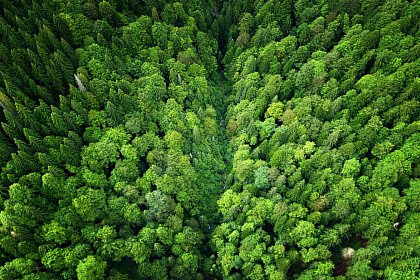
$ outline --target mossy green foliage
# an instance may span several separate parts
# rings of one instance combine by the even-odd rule
[[[0,97],[2,128],[0,132],[0,279],[417,279],[420,275],[420,183],[420,110],[418,74],[420,70],[419,26],[420,6],[418,1],[321,1],[315,0],[279,1],[55,1],[23,0],[4,3],[0,12]]]

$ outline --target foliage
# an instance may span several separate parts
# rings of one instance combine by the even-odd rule
[[[26,0],[5,1],[0,12],[0,163],[0,279],[416,279],[420,276],[419,223],[420,180],[419,22],[419,1],[296,0],[292,1],[122,1]]]

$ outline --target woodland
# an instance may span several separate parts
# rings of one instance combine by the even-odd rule
[[[42,280],[65,279],[95,280],[164,279],[272,279],[361,279],[416,280],[420,276],[420,0],[143,0],[3,0],[0,6],[0,280]]]

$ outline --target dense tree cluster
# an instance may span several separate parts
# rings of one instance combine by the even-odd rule
[[[230,187],[217,202],[223,219],[212,235],[212,245],[217,254],[216,262],[223,277],[283,279],[289,277],[304,279],[326,279],[332,276],[346,275],[350,279],[416,279],[419,275],[419,197],[418,178],[420,173],[419,71],[419,2],[411,4],[405,1],[388,1],[382,5],[361,1],[342,1],[340,5],[324,1],[297,1],[291,5],[289,1],[264,1],[251,4],[244,9],[233,4],[231,16],[238,22],[231,27],[224,64],[226,68],[225,76],[231,87],[231,102],[227,111],[227,133],[233,154],[233,166],[228,177]]]
[[[0,279],[332,279],[418,279],[420,275],[420,74],[420,2],[403,0],[357,0],[179,1],[19,0],[0,3],[0,117],[2,124],[0,131]]]

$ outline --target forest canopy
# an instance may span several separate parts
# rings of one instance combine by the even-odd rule
[[[0,2],[0,280],[105,279],[113,280],[138,279],[420,279],[420,0],[334,0],[188,1],[17,0]]]

